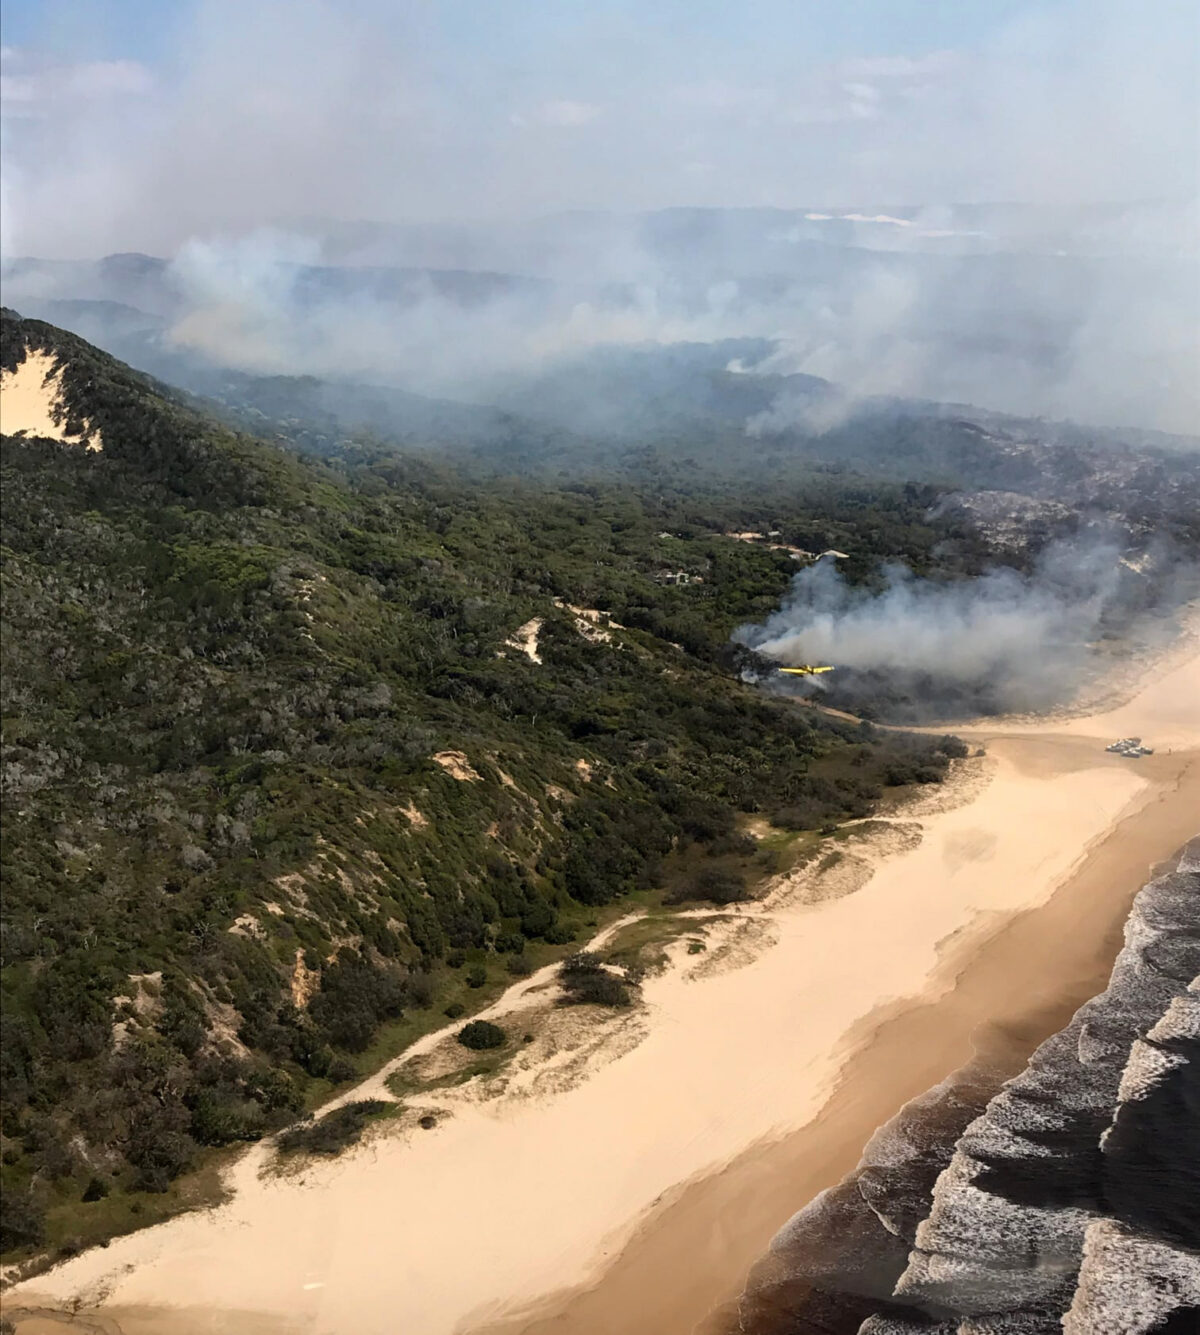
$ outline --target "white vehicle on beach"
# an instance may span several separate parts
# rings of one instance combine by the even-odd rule
[[[1107,752],[1119,754],[1131,758],[1135,758],[1153,754],[1153,748],[1146,747],[1141,744],[1141,738],[1121,738],[1106,747]]]

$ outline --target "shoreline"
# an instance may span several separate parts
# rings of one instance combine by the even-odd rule
[[[761,938],[692,969],[675,948],[671,970],[646,982],[645,1024],[633,1043],[599,1053],[578,1082],[544,1092],[539,1084],[500,1098],[451,1096],[453,1115],[431,1132],[381,1134],[343,1157],[286,1178],[258,1178],[254,1151],[234,1166],[231,1202],[115,1241],[12,1288],[6,1302],[44,1310],[18,1321],[19,1335],[71,1329],[47,1310],[70,1304],[125,1335],[188,1335],[192,1332],[449,1335],[469,1331],[681,1335],[733,1294],[773,1233],[813,1192],[845,1175],[875,1127],[962,1062],[978,1032],[1032,1034],[1039,1014],[1065,1005],[1064,951],[1078,958],[1071,1010],[1090,995],[1099,961],[1116,953],[1115,933],[1148,868],[1191,838],[1200,804],[1200,722],[1190,701],[1200,697],[1200,658],[1191,658],[1115,712],[1030,728],[992,723],[975,734],[988,743],[987,778],[956,805],[937,798],[892,817],[896,836],[920,827],[919,842],[884,848],[865,876],[827,897],[769,900],[761,913],[734,915],[725,942],[756,921]],[[1114,719],[1140,717],[1147,738],[1170,737],[1172,750],[1134,763],[1102,752]],[[898,1056],[881,1035],[908,1032]],[[773,1190],[778,1207],[759,1208]]]
[[[845,1038],[842,1067],[833,1092],[812,1121],[779,1139],[750,1147],[727,1166],[683,1184],[645,1219],[613,1263],[590,1283],[546,1299],[522,1314],[472,1328],[469,1335],[650,1335],[724,1335],[743,1282],[783,1224],[822,1190],[837,1184],[855,1168],[869,1136],[911,1101],[975,1062],[1017,1072],[1040,1043],[1065,1026],[1077,1009],[1106,986],[1132,901],[1147,879],[1147,870],[1171,861],[1200,827],[1200,806],[1170,801],[1165,793],[1129,814],[1086,852],[1076,870],[1045,905],[1017,913],[978,942],[966,937],[954,947],[925,999],[892,1003],[863,1018]],[[1197,750],[1174,792],[1200,795],[1200,755]],[[1008,1009],[990,1004],[1017,977],[1026,985]],[[1140,850],[1178,837],[1173,847],[1143,864]],[[666,1301],[653,1302],[670,1274],[686,1275],[686,1282],[668,1286]],[[1037,965],[1026,979],[1021,970],[1033,960]],[[733,1212],[737,1230],[722,1224]],[[1121,863],[1115,874],[1111,862],[1114,852]]]

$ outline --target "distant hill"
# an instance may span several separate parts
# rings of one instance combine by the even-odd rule
[[[4,265],[4,278],[13,300],[32,302],[77,300],[131,307],[161,319],[174,318],[186,310],[194,299],[188,288],[188,272],[166,259],[137,253],[109,255],[97,261],[48,261],[30,257],[12,259]],[[501,298],[543,296],[551,290],[546,282],[510,274],[462,270],[383,266],[343,267],[295,264],[281,261],[273,265],[275,284],[286,284],[299,304],[369,299],[404,306],[435,296],[468,308]]]

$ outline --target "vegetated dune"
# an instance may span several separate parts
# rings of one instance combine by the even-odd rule
[[[1108,988],[1081,1008],[1066,1027],[1039,1046],[1026,1067],[981,1107],[979,1091],[988,1087],[986,1072],[967,1071],[914,1103],[872,1138],[855,1173],[799,1212],[776,1237],[739,1307],[736,1329],[756,1335],[825,1335],[834,1330],[876,1335],[997,1331],[1124,1335],[1189,1328],[1200,1312],[1200,1109],[1194,1103],[1200,1042],[1200,837],[1169,872],[1151,881],[1136,897]]]
[[[90,451],[101,451],[102,444],[98,430],[87,430],[77,434],[67,430],[67,415],[61,401],[60,368],[52,354],[30,350],[15,370],[0,372],[0,432],[6,435],[24,434],[82,445]]]
[[[1198,799],[1200,659],[1194,657],[1145,688],[1121,718],[1152,743],[1151,721],[1172,737],[1172,749],[1135,762],[1105,753],[1109,719],[1075,720],[1072,732],[1032,735],[995,725],[962,800],[920,814],[922,839],[879,861],[862,887],[830,898],[780,892],[758,911],[735,913],[709,939],[708,957],[729,944],[726,965],[689,972],[678,948],[672,969],[644,983],[647,1024],[638,1041],[573,1083],[545,1096],[484,1099],[437,1090],[443,1115],[432,1131],[383,1131],[350,1155],[285,1178],[260,1178],[254,1153],[234,1170],[230,1203],[114,1242],[16,1288],[9,1304],[93,1306],[128,1331],[177,1332],[204,1310],[209,1330],[442,1334],[491,1322],[509,1330],[641,1333],[687,1331],[714,1305],[735,1295],[750,1263],[796,1205],[795,1181],[772,1167],[798,1143],[817,1191],[850,1168],[870,1133],[914,1095],[963,1064],[981,1023],[1053,1003],[1063,985],[1045,966],[1053,946],[1032,930],[1046,913],[1064,952],[1100,953],[1149,865],[1192,834]],[[832,1124],[817,1114],[860,1069],[868,1073],[866,1091]],[[1026,924],[1025,944],[1001,954],[972,990],[973,970],[1017,923]],[[889,1053],[887,1017],[921,1018],[916,1039]],[[766,1189],[738,1189],[743,1162],[766,1166]],[[664,1257],[638,1283],[638,1257]],[[546,1299],[566,1286],[579,1286],[579,1294]],[[737,939],[752,924],[758,938]]]

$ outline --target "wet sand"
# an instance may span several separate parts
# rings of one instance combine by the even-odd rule
[[[433,1132],[389,1136],[293,1179],[260,1179],[239,1165],[233,1201],[208,1213],[181,1218],[74,1259],[16,1289],[8,1302],[95,1308],[128,1335],[206,1332],[443,1335],[466,1330],[682,1335],[731,1297],[777,1227],[810,1197],[851,1169],[871,1132],[908,1100],[963,1063],[979,1041],[1037,1042],[1097,988],[1115,954],[1124,913],[1150,867],[1195,834],[1200,807],[1200,657],[1154,680],[1118,714],[1123,730],[1171,747],[1136,763],[1104,752],[1115,718],[1105,714],[1044,730],[996,725],[973,734],[988,747],[976,790],[958,805],[920,815],[921,843],[885,857],[861,889],[821,903],[779,900],[754,913],[760,933],[744,950],[709,951],[699,972],[676,952],[676,967],[646,983],[645,1031],[570,1087],[542,1096],[441,1099],[454,1113]]]

